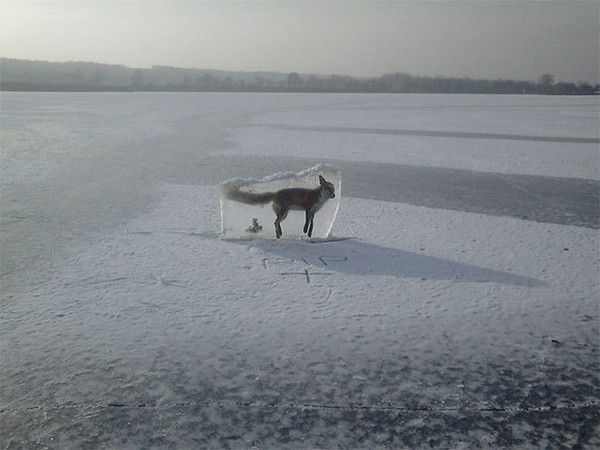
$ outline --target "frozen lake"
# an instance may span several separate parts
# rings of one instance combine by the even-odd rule
[[[597,97],[450,95],[216,94],[202,93],[1,93],[0,97],[1,193],[1,438],[3,447],[178,446],[244,447],[483,446],[598,445],[598,311],[599,145]],[[215,236],[219,228],[218,183],[230,177],[261,177],[275,172],[304,169],[324,161],[342,169],[342,202],[332,235],[346,240],[316,244],[298,241],[226,243]]]

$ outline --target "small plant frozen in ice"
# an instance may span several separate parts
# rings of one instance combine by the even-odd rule
[[[253,218],[252,221],[252,225],[246,229],[247,232],[256,234],[257,233],[263,230],[263,227],[258,223],[258,219],[257,218]]]

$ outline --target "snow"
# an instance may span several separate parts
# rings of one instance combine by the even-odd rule
[[[349,197],[347,181],[333,213],[319,212],[335,218],[331,232],[320,231],[321,239],[298,240],[289,217],[283,224],[284,238],[231,240],[221,237],[221,181],[235,175],[252,184],[275,172],[270,168],[245,163],[265,145],[265,155],[286,157],[295,168],[311,155],[324,160],[384,161],[478,170],[597,179],[597,149],[593,156],[588,143],[490,139],[456,138],[411,137],[424,150],[434,141],[455,141],[442,156],[416,152],[412,161],[404,151],[379,153],[380,136],[402,148],[405,136],[273,129],[254,125],[277,122],[299,126],[411,129],[426,126],[430,130],[579,138],[598,137],[589,125],[598,112],[587,98],[488,96],[384,96],[187,94],[2,94],[2,129],[4,136],[2,183],[0,441],[5,448],[257,447],[261,448],[406,447],[516,447],[598,445],[599,241],[597,227],[537,222],[512,217],[509,210],[494,215],[420,206],[393,200],[394,185],[375,176],[364,180],[380,198]],[[51,122],[54,144],[38,147],[40,131]],[[464,149],[470,146],[482,155],[473,162]],[[266,181],[286,183],[285,177],[275,176]],[[61,141],[71,149],[62,153]]]

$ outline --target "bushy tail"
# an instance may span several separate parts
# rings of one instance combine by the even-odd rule
[[[262,204],[267,203],[273,200],[275,195],[276,194],[268,192],[266,193],[259,193],[245,192],[240,190],[239,186],[232,184],[228,184],[223,186],[223,190],[224,196],[228,199],[239,202],[247,204]]]

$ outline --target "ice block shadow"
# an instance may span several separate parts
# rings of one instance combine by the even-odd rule
[[[381,246],[353,239],[325,240],[314,243],[303,241],[287,241],[247,240],[231,241],[238,244],[259,248],[278,257],[304,262],[309,269],[358,275],[384,275],[402,278],[417,278],[433,280],[450,280],[462,282],[490,282],[529,287],[548,287],[545,282],[532,278],[461,262],[393,248]]]

